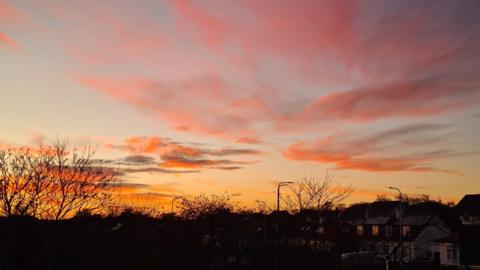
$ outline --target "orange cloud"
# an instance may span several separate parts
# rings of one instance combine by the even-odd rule
[[[239,138],[235,141],[238,143],[249,144],[260,144],[264,142],[261,139],[253,137],[241,137],[243,138]]]
[[[127,138],[122,145],[111,145],[108,147],[136,154],[123,159],[123,165],[157,165],[161,168],[156,169],[168,172],[170,168],[178,168],[197,169],[206,168],[228,170],[240,169],[240,165],[250,164],[250,162],[230,160],[231,159],[217,159],[212,157],[235,156],[244,155],[249,156],[253,155],[255,156],[264,154],[258,150],[242,148],[230,148],[210,149],[197,145],[190,145],[172,141],[171,139],[152,136],[153,137],[135,137]],[[157,162],[154,157],[144,155],[158,155],[159,159]],[[188,172],[195,172],[193,171],[185,171]]]

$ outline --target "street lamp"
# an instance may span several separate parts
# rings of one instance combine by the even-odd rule
[[[172,196],[171,205],[171,212],[173,215],[174,211],[174,205],[175,201],[179,199],[183,199],[183,197],[181,196],[174,196],[173,198]]]
[[[286,186],[295,182],[287,181],[283,181],[285,182],[279,182],[277,185],[277,203],[276,222],[276,232],[277,236],[275,240],[275,270],[278,270],[279,268],[279,252],[278,248],[279,228],[279,221],[280,201],[280,190],[282,186]]]
[[[295,182],[287,181],[283,181],[285,182],[279,182],[277,185],[277,212],[281,211],[280,210],[280,190],[282,186],[286,186]]]
[[[399,215],[400,223],[400,234],[399,238],[400,246],[400,269],[403,269],[403,221],[402,204],[402,200],[403,198],[402,193],[400,189],[395,187],[388,187],[388,189],[395,190],[399,193],[399,200],[400,208],[399,206],[400,216]]]

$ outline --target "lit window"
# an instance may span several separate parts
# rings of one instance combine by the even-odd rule
[[[373,225],[372,228],[372,235],[377,236],[379,235],[380,231],[380,229],[378,225]]]
[[[448,245],[447,248],[447,259],[452,260],[456,260],[457,258],[457,249],[455,245]]]
[[[411,231],[411,227],[409,226],[402,226],[402,236],[407,237],[405,236],[409,236]]]
[[[357,228],[357,235],[363,235],[364,233],[364,229],[363,225],[357,225],[356,230]]]
[[[319,234],[324,234],[325,232],[325,228],[322,226],[320,226],[317,231]]]
[[[386,226],[385,229],[385,235],[387,236],[391,236],[392,234],[392,226]]]

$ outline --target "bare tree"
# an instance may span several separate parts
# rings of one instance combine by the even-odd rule
[[[232,203],[228,194],[224,194],[220,195],[214,194],[209,196],[202,194],[191,198],[183,198],[181,202],[181,216],[189,219],[202,218],[218,214],[225,213],[229,213],[234,210],[234,204]]]
[[[3,215],[23,215],[56,220],[63,219],[83,210],[95,211],[100,209],[110,202],[112,195],[112,190],[115,186],[117,174],[110,168],[98,166],[93,158],[95,152],[88,147],[79,150],[75,148],[70,154],[67,150],[66,143],[58,143],[52,146],[42,146],[35,148],[26,147],[20,148],[12,148],[5,150],[0,150],[0,210]]]
[[[2,214],[9,216],[14,215],[21,215],[36,216],[40,206],[39,201],[43,201],[49,195],[48,192],[51,183],[47,179],[48,171],[53,160],[53,156],[49,154],[48,149],[42,146],[36,150],[25,147],[14,149],[0,150],[0,192],[1,210]]]
[[[334,176],[327,173],[321,178],[312,176],[308,177],[303,177],[300,181],[290,185],[289,185],[291,193],[283,197],[283,200],[287,207],[291,211],[300,211],[308,209],[323,210],[329,209],[346,199],[353,191],[353,187],[343,187],[339,185],[334,185]]]

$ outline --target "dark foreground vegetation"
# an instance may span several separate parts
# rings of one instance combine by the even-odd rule
[[[168,215],[158,218],[154,218],[140,214],[127,211],[118,216],[103,217],[96,215],[80,215],[68,220],[54,221],[39,220],[26,217],[0,218],[0,269],[10,270],[15,269],[134,269],[275,269],[276,255],[275,250],[278,250],[278,259],[279,269],[357,269],[361,268],[341,264],[339,254],[355,244],[354,240],[338,239],[336,247],[331,252],[326,252],[305,243],[296,243],[283,238],[275,249],[275,238],[273,226],[264,233],[262,229],[264,217],[258,214],[236,213],[221,212],[191,220]],[[380,262],[374,262],[364,269],[385,269]],[[283,227],[292,225],[283,224]]]
[[[186,220],[167,215],[160,219],[124,211],[120,216],[103,218],[99,216],[81,216],[58,222],[44,221],[22,217],[3,218],[0,222],[2,246],[1,250],[0,269],[273,269],[275,258],[274,253],[275,249],[270,234],[265,241],[262,231],[257,232],[257,228],[249,228],[252,224],[247,215],[237,214],[233,215],[220,213],[196,220]],[[311,250],[280,244],[280,254],[279,259],[282,269],[315,269],[321,264],[327,269],[332,268],[336,263],[336,257]]]
[[[283,211],[267,214],[251,211],[235,211],[226,196],[199,196],[182,204],[178,214],[163,214],[152,216],[136,210],[124,209],[121,213],[104,215],[92,214],[87,211],[79,212],[73,218],[58,220],[48,220],[25,216],[0,217],[0,270],[27,269],[46,269],[50,270],[77,269],[343,269],[386,269],[385,259],[389,260],[389,269],[400,269],[396,255],[399,249],[384,253],[371,244],[387,241],[395,244],[399,236],[394,233],[390,238],[372,236],[368,231],[361,235],[347,221],[357,218],[357,214],[365,215],[359,209],[365,206],[372,212],[390,205],[396,205],[396,201],[378,201],[368,204],[358,204],[345,209],[307,209],[294,213]],[[452,213],[454,209],[436,202],[419,202],[410,206],[406,211],[432,211],[432,207],[453,228],[472,245],[468,249],[472,258],[478,261],[480,235],[477,225],[474,232],[463,235],[462,226]],[[431,260],[414,259],[405,264],[403,269],[441,269],[440,264]],[[416,233],[413,227],[412,234],[403,240],[408,242]],[[344,254],[350,254],[347,259]]]

